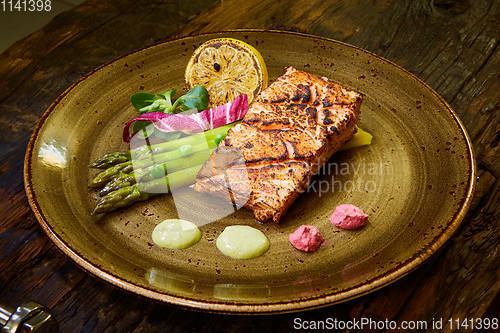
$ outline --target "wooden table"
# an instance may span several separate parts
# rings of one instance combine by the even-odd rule
[[[498,258],[500,201],[498,179],[500,175],[499,144],[500,49],[498,51],[500,2],[491,0],[340,1],[308,0],[293,1],[263,0],[231,1],[197,0],[183,1],[91,0],[70,11],[60,14],[42,29],[11,46],[0,57],[0,303],[15,305],[22,299],[34,300],[51,308],[63,332],[85,331],[92,332],[149,332],[222,331],[287,331],[293,328],[293,318],[312,319],[369,317],[374,319],[415,320],[419,319],[498,316],[500,263]],[[388,287],[353,301],[313,311],[269,317],[236,317],[193,312],[158,303],[127,293],[89,275],[60,253],[43,233],[28,206],[23,186],[23,158],[28,139],[39,118],[52,101],[73,82],[95,67],[120,55],[158,41],[189,34],[235,28],[264,28],[299,31],[336,39],[367,49],[393,61],[420,77],[445,98],[460,116],[473,140],[479,167],[479,180],[473,205],[457,233],[441,250],[419,269]]]

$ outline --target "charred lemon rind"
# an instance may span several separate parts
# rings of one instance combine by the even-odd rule
[[[203,85],[209,93],[210,99],[209,106],[213,107],[224,104],[233,100],[240,94],[247,94],[250,103],[267,85],[268,73],[262,55],[252,46],[239,40],[231,38],[220,38],[207,41],[198,47],[194,52],[186,68],[185,75],[186,84],[189,89],[197,85]]]

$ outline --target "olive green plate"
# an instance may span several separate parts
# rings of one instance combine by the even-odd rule
[[[397,65],[361,49],[337,41],[295,33],[251,30],[215,33],[183,38],[158,44],[121,57],[97,69],[66,90],[50,107],[40,121],[29,143],[25,163],[25,185],[30,204],[42,228],[61,250],[89,272],[123,289],[161,301],[204,310],[234,313],[277,313],[318,307],[351,299],[391,283],[417,267],[443,244],[457,228],[470,205],[476,171],[470,140],[458,118],[446,102],[424,83]],[[199,243],[187,249],[177,251],[160,248],[152,244],[151,233],[155,225],[165,219],[178,217],[172,196],[164,195],[101,218],[89,215],[96,199],[89,192],[86,183],[97,172],[88,168],[89,162],[105,153],[128,148],[121,140],[123,124],[136,114],[130,103],[130,96],[137,91],[157,92],[184,86],[184,69],[194,49],[206,40],[218,37],[232,37],[248,42],[260,51],[268,67],[270,83],[279,76],[285,66],[293,66],[338,82],[364,93],[361,127],[374,135],[373,145],[335,154],[327,170],[314,180],[315,190],[304,194],[296,201],[279,225],[260,225],[253,220],[251,212],[241,209],[226,217],[201,227],[203,235]],[[262,230],[270,240],[270,249],[261,257],[249,260],[235,260],[220,254],[214,240],[226,225],[246,224]],[[370,215],[368,225],[360,231],[344,231],[332,226],[327,217],[342,203],[354,203]],[[327,244],[314,254],[299,252],[288,243],[288,235],[302,224],[316,225],[327,240]],[[188,188],[180,192],[177,208],[190,211],[193,223],[212,212],[197,203],[197,194]]]

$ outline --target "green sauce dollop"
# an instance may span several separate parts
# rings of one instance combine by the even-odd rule
[[[201,232],[197,226],[193,223],[188,221],[177,219],[167,219],[156,226],[152,233],[152,238],[155,244],[161,247],[172,249],[181,249],[186,248],[198,242],[201,237]]]
[[[224,254],[235,259],[251,259],[259,256],[266,252],[269,247],[269,240],[261,231],[246,225],[227,226],[217,239],[216,244],[217,248]]]

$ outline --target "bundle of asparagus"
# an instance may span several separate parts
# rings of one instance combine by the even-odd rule
[[[162,189],[167,188],[171,190],[194,183],[197,173],[208,159],[212,151],[225,136],[234,123],[203,132],[150,146],[146,145],[124,152],[116,152],[107,154],[93,162],[90,168],[105,169],[90,181],[89,187],[100,189],[98,193],[100,197],[92,214],[104,213],[128,206],[136,202],[147,200],[152,196],[160,193]]]

